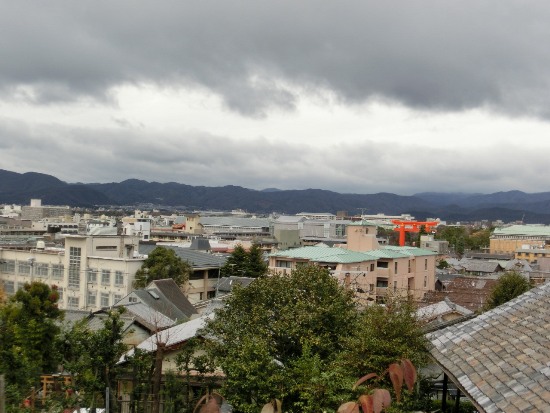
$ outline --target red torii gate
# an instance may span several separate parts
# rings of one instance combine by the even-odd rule
[[[394,231],[399,231],[399,245],[404,247],[405,243],[405,232],[419,232],[423,225],[425,229],[428,232],[434,229],[440,223],[436,221],[428,221],[424,222],[416,221],[412,221],[392,220],[392,223],[396,225]]]

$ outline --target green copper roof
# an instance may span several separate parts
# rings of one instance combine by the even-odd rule
[[[370,261],[374,261],[380,259],[393,259],[404,258],[412,256],[420,256],[437,255],[434,252],[422,249],[411,247],[389,247],[363,252],[352,251],[344,248],[335,248],[320,246],[310,246],[282,251],[270,254],[271,257],[280,257],[301,259],[319,262],[342,263],[350,263]]]
[[[392,250],[406,255],[413,256],[433,256],[438,254],[433,251],[419,248],[415,247],[403,246],[405,247],[391,246],[385,246],[384,249],[388,250]]]
[[[516,235],[537,236],[550,236],[550,226],[542,225],[513,225],[508,227],[501,227],[494,230],[492,235],[497,236],[512,236]]]
[[[379,226],[379,224],[372,221],[364,220],[360,221],[355,221],[351,223],[348,224],[348,226]]]

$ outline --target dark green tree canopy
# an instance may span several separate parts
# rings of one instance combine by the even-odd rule
[[[263,258],[263,252],[258,244],[253,244],[249,251],[246,251],[242,245],[238,244],[228,258],[221,270],[221,275],[225,277],[234,276],[256,278],[266,274],[268,268]]]
[[[502,275],[493,289],[490,294],[486,305],[483,309],[488,310],[494,308],[507,302],[528,291],[531,287],[529,280],[518,272],[514,271],[509,271]]]
[[[145,288],[150,282],[155,280],[171,278],[181,287],[187,282],[192,271],[192,267],[187,261],[183,261],[172,249],[161,247],[156,247],[148,256],[141,267],[136,273],[134,284],[134,288]]]
[[[272,274],[257,279],[247,287],[237,287],[225,307],[217,311],[215,319],[208,323],[201,336],[215,338],[207,344],[208,352],[227,376],[222,392],[239,412],[258,412],[265,403],[275,398],[282,400],[284,412],[304,412],[333,411],[340,404],[351,397],[351,385],[366,372],[387,368],[388,360],[393,362],[405,356],[418,361],[422,337],[411,306],[392,307],[390,311],[377,306],[363,313],[358,309],[351,292],[344,289],[328,271],[316,266],[304,266],[295,270],[289,275]]]
[[[41,374],[55,372],[60,356],[58,348],[55,344],[56,337],[59,332],[58,321],[62,319],[63,315],[62,311],[58,309],[57,304],[59,295],[56,288],[40,282],[25,283],[25,285],[0,308],[0,374],[5,374],[7,384],[14,394],[27,391]]]

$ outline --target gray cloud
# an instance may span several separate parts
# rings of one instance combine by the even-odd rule
[[[360,144],[337,143],[327,149],[301,143],[276,142],[262,138],[248,142],[198,131],[191,131],[169,136],[154,136],[143,130],[137,130],[129,141],[126,131],[103,129],[92,130],[46,125],[36,125],[30,129],[25,123],[0,119],[0,141],[2,145],[2,168],[19,172],[35,171],[51,174],[68,182],[110,182],[133,178],[164,182],[172,181],[194,185],[216,186],[233,184],[256,189],[271,187],[288,189],[322,188],[339,192],[356,193],[392,192],[406,194],[424,191],[469,192],[493,192],[520,188],[525,191],[535,192],[546,187],[550,169],[545,153],[537,148],[519,144],[496,145],[483,151],[434,149],[416,144],[382,145],[366,140]]]
[[[458,3],[435,1],[344,1],[256,2],[251,1],[147,2],[119,1],[115,2],[63,1],[53,3],[3,2],[0,17],[0,90],[4,96],[44,103],[89,98],[109,101],[111,88],[124,84],[154,83],[166,87],[180,86],[206,88],[220,95],[229,108],[248,115],[263,116],[273,107],[293,108],[302,92],[328,88],[344,102],[353,104],[375,99],[397,101],[411,107],[431,110],[458,111],[468,108],[482,107],[513,114],[547,117],[550,97],[550,57],[545,43],[550,34],[550,5],[543,2],[497,1]]]

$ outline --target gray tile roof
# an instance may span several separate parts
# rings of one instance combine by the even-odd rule
[[[433,357],[449,376],[476,405],[481,412],[550,412],[550,282],[542,286],[534,289],[507,303],[470,320],[427,334],[430,345],[430,352]]]
[[[191,249],[164,245],[140,244],[139,249],[140,253],[147,255],[151,253],[156,247],[162,247],[174,250],[178,257],[187,262],[195,269],[204,268],[218,268],[224,265],[228,257],[224,255],[217,255]]]

